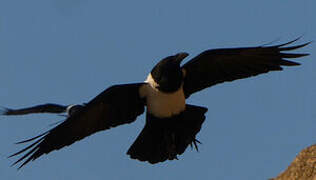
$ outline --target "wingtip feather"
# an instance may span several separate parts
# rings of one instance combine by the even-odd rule
[[[314,41],[310,41],[299,45],[287,47],[283,47],[291,44],[292,44],[297,41],[301,39],[304,36],[300,36],[296,38],[295,39],[285,43],[273,46],[269,46],[272,48],[277,48],[281,51],[286,51],[298,49],[306,46],[312,43]],[[260,47],[270,47],[265,45],[267,45],[267,44],[264,45]]]
[[[293,40],[290,41],[279,45],[277,45],[275,46],[279,48],[290,44],[291,44],[297,41],[303,37],[303,35],[302,35],[298,37]]]
[[[0,106],[0,115],[7,115],[7,113],[9,110],[9,109],[3,106]]]
[[[309,42],[294,46],[286,47],[279,46],[280,51],[286,51],[293,50],[297,49],[302,48],[312,43],[312,41],[309,41]]]
[[[47,131],[39,135],[32,138],[27,139],[22,141],[17,142],[14,144],[20,144],[24,143],[29,142],[43,136],[50,132],[51,131]]]
[[[30,161],[36,159],[38,156],[39,158],[37,151],[39,148],[40,143],[42,142],[45,137],[45,135],[50,131],[43,133],[40,135],[30,139],[18,142],[17,144],[28,142],[38,138],[40,139],[36,140],[35,142],[21,150],[7,157],[10,158],[16,156],[28,150],[30,150],[11,165],[12,166],[13,166],[17,164],[26,158],[28,158],[18,167],[18,171],[20,169]],[[39,138],[40,136],[42,138]]]

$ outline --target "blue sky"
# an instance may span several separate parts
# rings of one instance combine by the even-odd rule
[[[233,1],[221,0],[199,0],[193,1],[185,0],[135,1],[110,0],[106,1],[60,0],[13,0],[1,0],[0,8],[0,105],[15,108],[24,107],[48,102],[66,104],[87,102],[112,84],[143,81],[155,63],[162,58],[175,53],[185,51],[192,57],[207,49],[217,48],[261,45],[276,40],[276,43],[282,43],[303,35],[299,43],[316,40],[315,1],[311,0],[264,1],[244,0]],[[315,55],[316,47],[313,43],[307,47],[296,52],[309,52],[310,56],[299,59],[303,66],[287,68],[282,72],[274,72],[252,78],[221,84],[200,92],[189,99],[189,103],[209,107],[207,118],[198,137],[202,144],[198,153],[189,149],[177,160],[153,165],[129,159],[126,152],[144,125],[144,116],[139,117],[135,123],[98,133],[61,150],[53,152],[38,159],[19,171],[9,165],[17,159],[7,159],[8,155],[24,147],[13,143],[39,134],[50,128],[48,125],[63,119],[55,115],[32,115],[16,117],[0,117],[0,178],[13,180],[54,179],[150,179],[154,180],[185,179],[214,179],[218,180],[241,179],[261,180],[273,177],[285,169],[302,148],[316,143],[316,62]]]

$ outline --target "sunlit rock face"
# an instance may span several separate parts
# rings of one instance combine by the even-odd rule
[[[285,171],[281,173],[275,178],[269,179],[272,180],[316,180],[316,144],[302,150],[296,157],[294,160],[288,167]]]

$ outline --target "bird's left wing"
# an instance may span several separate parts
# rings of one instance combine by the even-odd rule
[[[5,108],[0,109],[0,114],[5,115],[22,115],[34,113],[62,113],[66,112],[67,106],[60,105],[56,104],[52,104],[48,103],[49,104],[44,104],[30,107],[26,108],[17,109]]]
[[[51,151],[60,149],[84,138],[94,133],[127,123],[130,123],[136,120],[137,116],[144,112],[144,101],[139,94],[139,88],[145,83],[134,84],[116,85],[109,88],[104,91],[88,103],[74,115],[68,117],[65,121],[54,128],[43,134],[33,138],[18,143],[22,143],[29,142],[35,140],[35,142],[22,150],[10,156],[10,157],[15,156],[29,150],[26,154],[16,161],[13,165],[25,159],[25,160],[19,168],[43,155],[51,152]]]
[[[299,65],[299,63],[286,60],[288,58],[296,58],[308,55],[309,54],[287,53],[284,51],[291,51],[308,45],[309,43],[293,46],[286,46],[298,40],[296,39],[284,44],[273,46],[264,46],[240,48],[206,50],[192,59],[182,66],[182,70],[184,71],[184,85],[183,85],[185,96],[188,97],[193,93],[216,84],[254,76],[271,71],[282,70],[282,66],[292,66]]]

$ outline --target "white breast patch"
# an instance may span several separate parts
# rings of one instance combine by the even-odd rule
[[[141,97],[146,97],[147,103],[147,111],[153,115],[160,118],[171,117],[172,115],[176,115],[184,111],[185,107],[185,98],[182,86],[175,92],[171,93],[167,93],[161,92],[156,88],[158,84],[156,83],[150,74],[149,74],[146,80],[147,84],[146,84],[140,88],[140,93]]]

